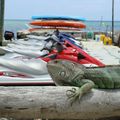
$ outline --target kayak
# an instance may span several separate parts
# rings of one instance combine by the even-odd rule
[[[71,21],[57,20],[50,20],[44,21],[40,20],[36,20],[29,23],[32,25],[37,26],[46,26],[59,27],[68,27],[81,28],[86,28],[86,25],[85,24],[81,22]]]
[[[32,16],[32,19],[35,20],[39,19],[40,20],[63,20],[76,21],[85,21],[86,19],[81,17],[67,16]]]

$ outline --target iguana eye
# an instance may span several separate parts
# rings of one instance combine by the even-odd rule
[[[65,72],[63,71],[62,71],[59,73],[61,77],[64,77],[65,76]]]

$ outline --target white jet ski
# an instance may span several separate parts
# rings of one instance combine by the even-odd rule
[[[3,58],[0,58],[0,85],[31,85],[29,84],[36,85],[54,85],[54,83],[48,73],[46,66],[46,62],[40,59],[21,59],[23,60],[11,59],[7,60]]]
[[[7,44],[9,45],[5,47],[0,47],[2,49],[6,51],[7,52],[17,53],[23,55],[31,57],[37,57],[45,55],[49,53],[49,51],[47,50],[41,50],[44,48],[49,48],[47,49],[51,48],[52,44],[53,44],[52,41],[46,42],[45,41],[41,44],[44,44],[40,47],[36,46],[27,46],[27,47],[24,45],[11,44]]]
[[[43,51],[39,50],[33,50],[27,49],[29,50],[25,49],[12,48],[6,47],[1,47],[1,49],[5,50],[7,52],[13,53],[17,53],[23,55],[28,56],[32,58],[34,57],[34,58],[42,56],[47,54],[50,52],[47,50],[41,50]]]
[[[35,57],[38,57],[43,56],[49,53],[49,51],[47,50],[39,51],[41,50],[31,51],[33,50],[22,51],[24,50],[15,49],[14,52],[20,54],[34,58],[33,57],[37,58]]]
[[[25,38],[27,39],[21,39],[12,41],[12,43],[20,45],[22,44],[23,45],[30,46],[28,45],[32,46],[30,45],[35,46],[40,46],[44,44],[41,42],[44,42],[44,40],[38,41],[40,40]]]
[[[11,76],[10,73],[7,73],[7,75],[2,75],[4,74],[1,75],[0,73],[0,85],[8,86],[9,85],[55,85],[52,79],[49,75],[50,74],[41,75],[38,77],[30,77],[20,76],[20,74],[16,74],[14,73],[13,75],[13,72]]]
[[[24,59],[20,60],[12,59],[8,59],[0,58],[0,66],[13,70],[25,75],[28,75],[34,77],[32,76],[37,76],[45,74],[49,74],[48,73],[46,66],[46,62],[40,59]]]
[[[30,45],[28,46],[24,45],[20,44],[22,45],[16,44],[9,44],[6,46],[4,47],[10,49],[18,48],[16,49],[29,50],[39,50],[43,48],[44,44],[43,42],[43,45],[39,46]]]
[[[44,40],[50,37],[49,33],[47,36],[41,36],[31,35],[27,35],[27,38],[31,39],[35,39],[39,41],[40,41]]]

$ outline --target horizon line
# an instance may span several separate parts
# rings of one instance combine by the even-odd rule
[[[3,20],[24,20],[22,21],[27,20],[27,21],[30,20],[29,21],[33,19],[17,19],[18,18],[14,19],[10,19],[6,18]],[[85,21],[83,22],[90,21],[100,21],[102,20],[97,20],[99,19],[95,20],[88,19]],[[103,20],[101,21],[108,22],[112,22],[112,20]],[[114,22],[120,22],[120,20],[114,20]]]

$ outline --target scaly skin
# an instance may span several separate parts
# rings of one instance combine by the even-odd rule
[[[107,66],[103,68],[97,68],[99,67],[93,68],[87,68],[82,65],[79,64],[71,61],[65,60],[55,60],[48,62],[47,67],[48,67],[48,71],[56,85],[67,86],[75,86],[80,88],[78,89],[73,88],[72,90],[68,90],[67,93],[67,95],[72,102],[78,98],[80,99],[82,95],[86,93],[92,89],[92,88],[105,89],[116,89],[120,88],[120,65],[112,66]]]

